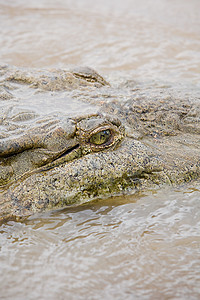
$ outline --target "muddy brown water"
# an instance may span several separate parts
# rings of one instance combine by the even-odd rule
[[[191,183],[187,187],[169,188],[157,191],[148,191],[134,195],[115,197],[57,211],[35,215],[23,222],[11,221],[0,226],[0,299],[200,299],[200,184]],[[65,68],[77,65],[86,65],[94,68],[115,86],[125,79],[150,80],[175,83],[200,88],[200,2],[196,0],[176,0],[172,1],[162,0],[104,0],[100,1],[80,0],[65,0],[6,1],[0,0],[0,62],[18,66],[46,68]]]

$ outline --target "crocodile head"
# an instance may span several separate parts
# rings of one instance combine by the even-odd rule
[[[137,189],[148,184],[148,181],[145,175],[155,172],[160,172],[162,168],[160,163],[142,143],[126,136],[124,127],[119,120],[108,115],[98,114],[73,119],[58,115],[48,116],[48,120],[38,119],[32,128],[18,136],[8,140],[4,140],[1,144],[1,160],[0,195],[2,203],[1,207],[2,215],[7,216],[9,212],[11,215],[20,216],[28,215],[34,212],[63,206],[71,204],[85,202],[100,197],[127,192],[134,188]],[[160,182],[166,179],[161,178],[163,174],[160,178]]]
[[[31,94],[30,100],[27,96],[27,83],[24,82],[28,75],[19,76],[19,72],[14,76],[9,74],[6,83],[12,84],[9,92],[16,93],[15,98],[9,99],[9,105],[2,105],[1,109],[2,113],[0,139],[0,218],[21,217],[29,215],[35,212],[62,207],[73,204],[81,203],[95,199],[125,193],[131,193],[142,189],[159,187],[166,184],[182,183],[199,176],[199,156],[198,146],[199,142],[198,121],[193,124],[199,114],[198,108],[187,101],[173,99],[152,101],[152,97],[141,97],[137,100],[129,99],[123,103],[117,100],[104,102],[98,99],[83,104],[74,94],[70,92],[70,98],[62,93],[52,93],[52,76],[50,80],[49,91],[46,91],[47,86],[45,83],[45,92]],[[77,78],[81,77],[81,85],[85,87],[87,83],[83,83],[83,77],[88,83],[91,73],[92,82],[104,85],[102,77],[95,77],[94,73],[87,70],[86,75],[74,71],[74,77],[77,85]],[[36,87],[32,83],[35,77],[31,77],[28,87],[28,91]],[[22,97],[21,88],[23,89],[26,98]],[[24,85],[21,87],[22,76]],[[59,85],[63,90],[63,84]],[[89,95],[94,96],[90,91]],[[71,109],[68,103],[72,104]],[[86,94],[81,93],[81,97]]]

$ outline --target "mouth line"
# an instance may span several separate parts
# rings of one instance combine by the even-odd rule
[[[59,155],[57,156],[47,164],[43,165],[38,168],[34,170],[29,171],[25,173],[21,176],[19,176],[19,178],[20,180],[25,179],[30,176],[30,175],[39,173],[43,171],[47,171],[54,168],[59,166],[60,164],[68,162],[68,160],[69,159],[65,158],[68,154],[70,157],[70,155],[73,151],[78,149],[80,146],[80,144],[77,144],[72,147],[66,150]],[[11,181],[4,185],[0,186],[0,189],[5,190],[3,189],[7,188],[15,182],[15,181],[11,180],[13,181]],[[69,160],[70,162],[70,159]]]
[[[66,150],[54,159],[53,161],[55,161],[59,159],[64,157],[80,147],[80,144],[77,144],[72,147]]]

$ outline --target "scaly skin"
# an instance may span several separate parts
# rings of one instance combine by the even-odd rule
[[[2,79],[0,109],[0,219],[24,217],[36,212],[89,201],[93,199],[137,191],[143,189],[160,187],[164,185],[178,185],[200,177],[200,110],[197,97],[191,93],[190,97],[169,87],[146,87],[130,82],[113,90],[99,74],[88,68],[83,68],[70,71],[55,70],[51,71],[24,70],[5,66],[1,68]]]

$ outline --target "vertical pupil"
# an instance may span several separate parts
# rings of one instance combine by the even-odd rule
[[[108,132],[106,131],[102,131],[104,132],[100,132],[100,141],[102,141],[102,142],[106,140],[107,140],[108,134]]]
[[[90,142],[94,144],[99,145],[103,144],[108,141],[108,140],[110,136],[110,130],[103,130],[95,134],[90,138]]]

